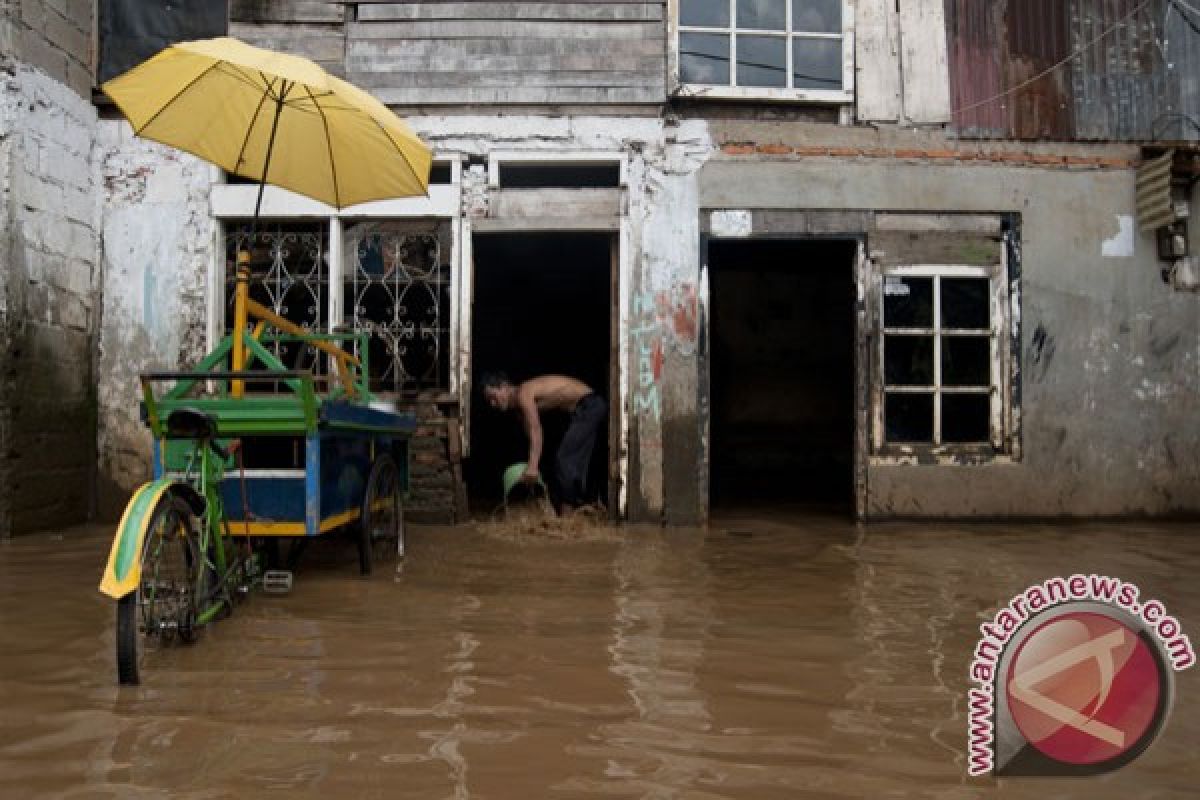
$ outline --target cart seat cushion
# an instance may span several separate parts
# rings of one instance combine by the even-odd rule
[[[173,410],[168,414],[166,421],[166,433],[169,438],[210,439],[215,438],[217,431],[216,419],[212,414],[193,408],[184,407]]]

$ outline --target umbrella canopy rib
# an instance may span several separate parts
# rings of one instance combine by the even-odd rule
[[[305,86],[305,89],[312,101],[313,105],[321,116],[324,129],[329,159],[330,170],[335,200],[335,207],[341,208],[340,193],[338,183],[336,164],[333,151],[332,137],[329,128],[328,119],[316,98],[309,87]]]
[[[401,160],[418,185],[423,187],[423,193],[428,198],[428,191],[427,184],[416,172],[408,158],[404,154],[402,149],[399,144],[395,141],[382,123],[373,117],[369,118],[378,126],[386,138],[401,157]]]
[[[190,81],[181,88],[168,102],[163,104],[156,112],[139,127],[134,130],[135,135],[139,135],[163,113],[169,108],[172,103],[180,98],[190,89],[195,86],[209,73],[215,70],[218,65],[217,63],[213,63],[199,73]]]
[[[263,107],[267,98],[265,90],[261,95],[258,106],[257,106],[249,124],[235,163],[233,171],[237,173],[244,159],[246,148]]]

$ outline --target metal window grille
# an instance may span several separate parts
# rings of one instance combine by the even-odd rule
[[[419,230],[393,228],[386,223],[364,223],[347,231],[346,268],[343,276],[344,322],[354,332],[369,332],[369,367],[371,391],[397,393],[448,388],[449,373],[450,297],[449,228],[444,224]]]
[[[282,317],[307,330],[322,332],[328,329],[328,227],[324,222],[302,223],[260,223],[257,231],[251,236],[249,221],[231,221],[226,224],[224,289],[225,296],[224,331],[231,332],[234,314],[234,292],[236,284],[236,254],[244,248],[251,253],[250,297]],[[290,369],[310,369],[321,376],[326,366],[315,348],[295,342],[267,341],[266,347]]]

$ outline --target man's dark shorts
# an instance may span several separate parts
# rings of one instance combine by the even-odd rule
[[[597,434],[603,427],[607,419],[608,408],[604,398],[594,392],[580,400],[571,414],[570,423],[557,451],[555,464],[556,480],[561,496],[561,502],[573,506],[583,505],[586,501],[587,474]]]

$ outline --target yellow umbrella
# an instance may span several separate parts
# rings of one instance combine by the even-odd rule
[[[367,201],[426,194],[432,158],[429,150],[402,120],[369,94],[330,74],[307,59],[253,47],[231,37],[173,44],[131,70],[104,84],[102,88],[130,121],[136,134],[187,151],[232,173],[260,181],[253,222],[256,227],[265,185],[271,183],[340,208]],[[247,323],[251,315],[284,331],[300,335],[304,332],[248,297],[250,254],[239,251],[231,352],[232,370],[241,371],[246,363]],[[354,394],[346,370],[358,358],[320,341],[313,346],[329,352],[348,392]],[[245,389],[240,379],[231,382],[232,395],[239,398]]]
[[[330,74],[308,59],[253,47],[230,37],[174,44],[101,87],[131,123],[136,134],[187,151],[234,173],[260,182],[256,219],[265,183],[283,187],[338,208],[373,200],[426,194],[432,153],[399,117],[366,92]]]

